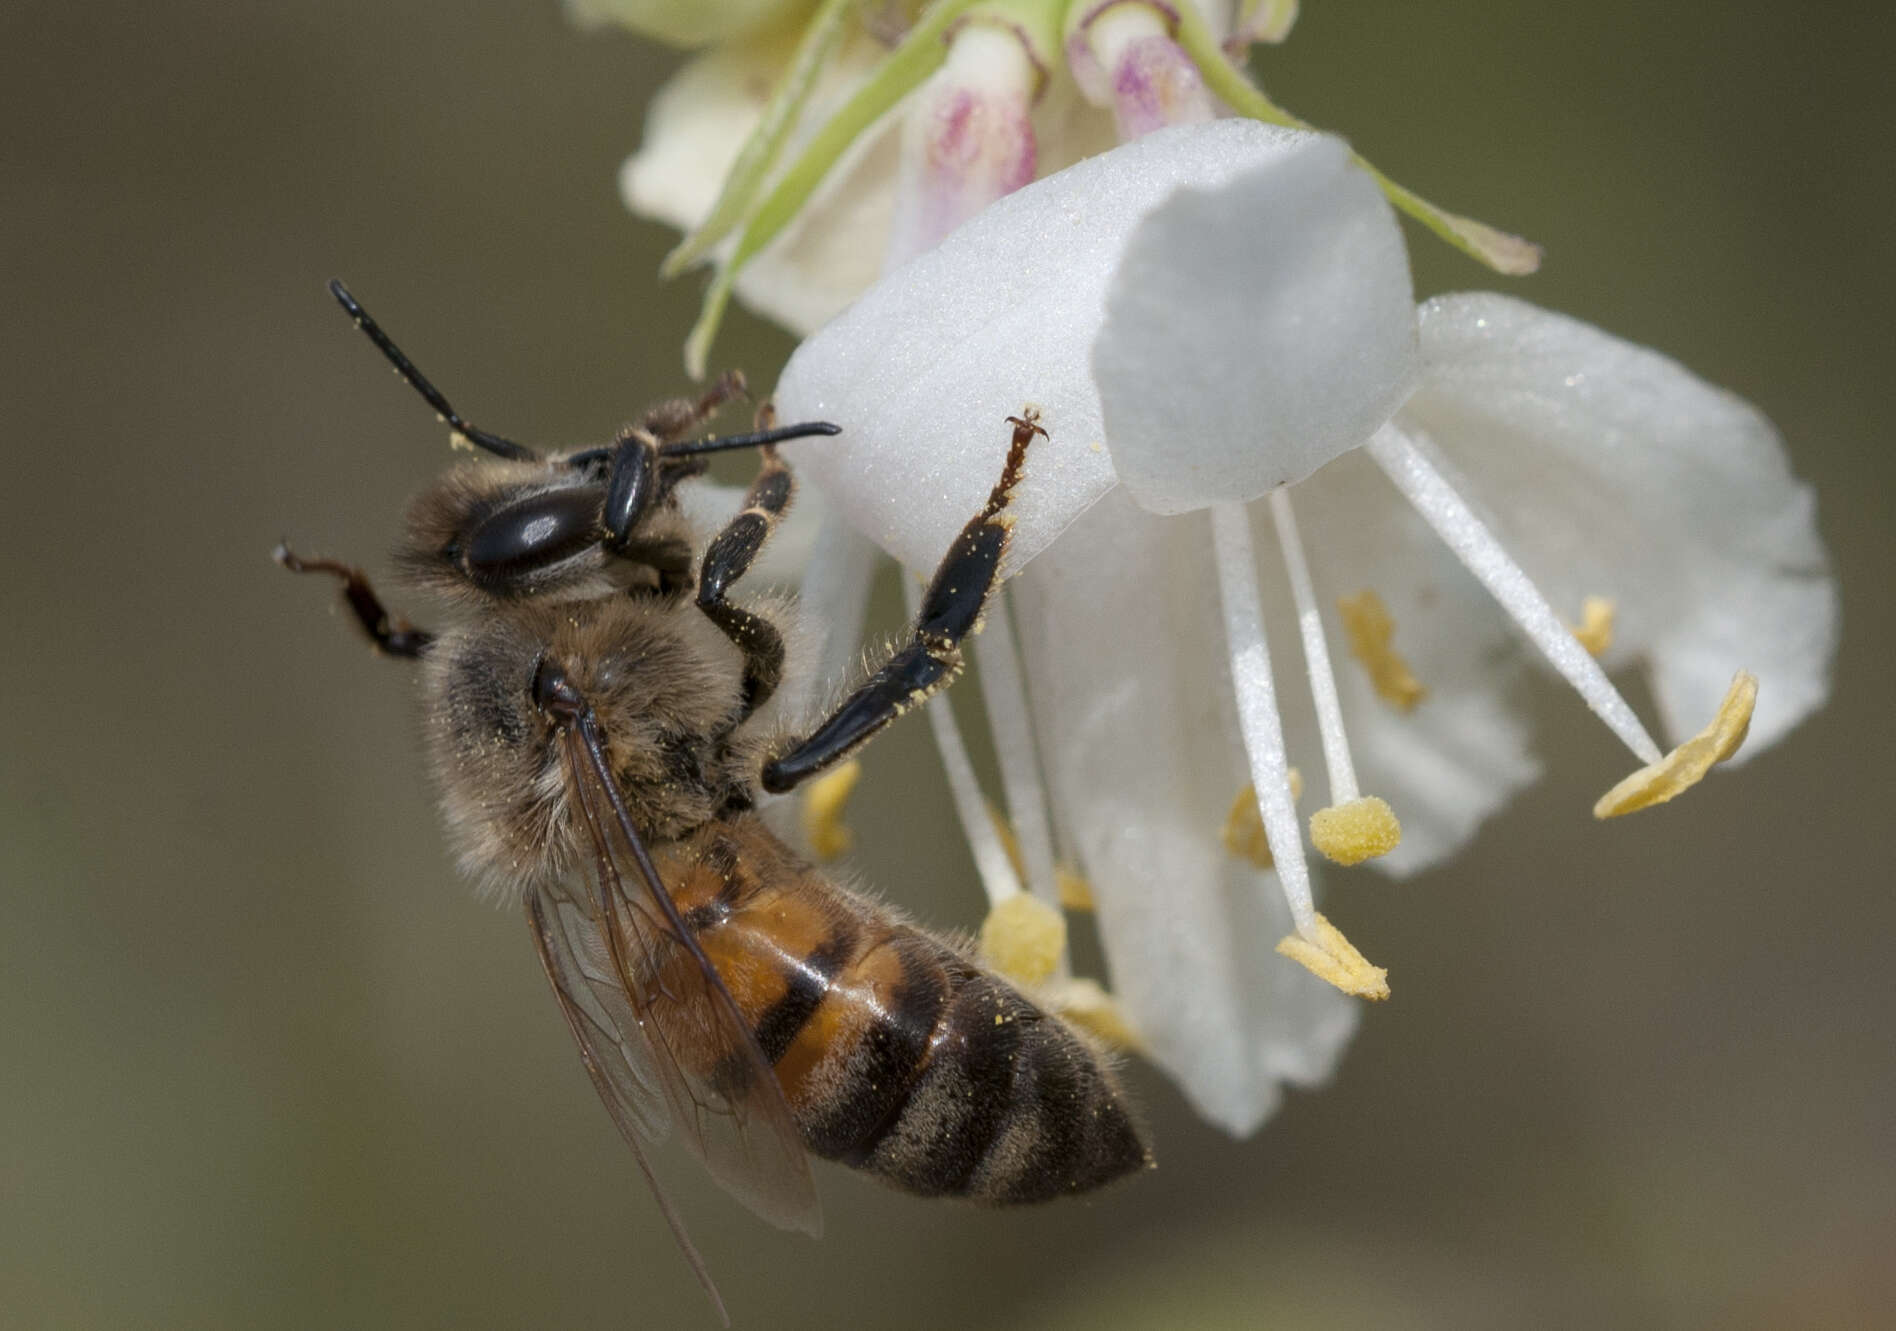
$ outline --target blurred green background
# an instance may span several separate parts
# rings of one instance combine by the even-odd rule
[[[9,1326],[711,1326],[711,1319],[572,1052],[519,919],[477,904],[442,854],[403,669],[370,658],[327,613],[329,590],[286,578],[266,558],[279,534],[383,568],[402,499],[445,461],[438,430],[337,313],[320,282],[341,273],[480,423],[535,439],[593,439],[680,380],[677,350],[698,286],[654,280],[669,233],[620,211],[613,176],[675,54],[566,27],[554,2],[11,3],[2,17],[5,480],[0,481],[5,738],[0,765],[0,1323]],[[1163,1167],[1089,1202],[1003,1216],[911,1201],[824,1166],[829,1235],[818,1245],[767,1229],[678,1160],[664,1170],[742,1327],[1886,1326],[1896,1303],[1896,984],[1886,952],[1896,921],[1886,837],[1892,790],[1891,260],[1887,5],[1313,0],[1290,44],[1260,62],[1275,94],[1432,197],[1545,242],[1545,273],[1509,288],[1666,351],[1769,411],[1818,493],[1846,611],[1833,704],[1777,750],[1674,807],[1604,828],[1587,811],[1625,757],[1564,693],[1539,690],[1549,774],[1448,867],[1406,885],[1333,873],[1355,940],[1398,977],[1325,1092],[1300,1095],[1253,1141],[1223,1139],[1145,1068],[1132,1073]],[[981,903],[922,724],[909,721],[876,748],[857,810],[864,874],[930,920],[972,926]],[[767,385],[790,342],[739,315],[719,351]],[[1416,236],[1423,291],[1501,282]]]

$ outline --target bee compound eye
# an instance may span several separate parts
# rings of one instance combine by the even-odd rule
[[[478,582],[489,584],[503,583],[559,563],[578,554],[598,541],[599,493],[591,487],[570,487],[534,494],[488,515],[449,548],[458,550],[463,568]]]

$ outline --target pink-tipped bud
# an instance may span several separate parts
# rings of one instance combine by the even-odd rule
[[[1137,0],[1125,0],[1098,8],[1074,30],[1068,44],[1069,63],[1084,94],[1097,106],[1112,108],[1120,139],[1131,140],[1162,127],[1210,121],[1216,114],[1216,105],[1193,61],[1172,37],[1173,15],[1166,6]]]
[[[1018,34],[1006,26],[977,22],[964,25],[953,37],[946,62],[916,96],[905,116],[902,134],[901,171],[886,267],[891,269],[934,246],[988,204],[1034,180],[1038,150],[1029,114],[1041,81],[1041,71]]]

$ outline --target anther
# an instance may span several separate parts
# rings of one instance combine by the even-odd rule
[[[806,840],[812,854],[820,861],[830,861],[847,854],[854,846],[854,834],[844,821],[845,807],[861,776],[861,760],[852,758],[810,782],[806,788],[799,813]]]
[[[1742,671],[1736,675],[1712,722],[1701,733],[1678,746],[1662,759],[1631,774],[1602,796],[1593,809],[1596,817],[1604,819],[1630,813],[1670,800],[1699,782],[1713,766],[1733,756],[1747,735],[1758,691],[1757,677]]]
[[[1372,966],[1343,935],[1321,915],[1316,915],[1314,928],[1310,933],[1287,936],[1275,947],[1278,953],[1301,964],[1317,977],[1354,996],[1379,1001],[1390,997],[1386,969]]]
[[[1281,487],[1270,494],[1272,514],[1298,614],[1301,639],[1326,762],[1331,804],[1313,815],[1310,823],[1311,841],[1318,851],[1338,864],[1353,865],[1393,850],[1400,841],[1400,825],[1387,803],[1378,797],[1361,797],[1350,752],[1339,697],[1313,585],[1287,489]],[[1404,696],[1418,699],[1422,691],[1386,641],[1394,632],[1385,610],[1379,662],[1384,672],[1398,673],[1408,689]]]
[[[1272,868],[1274,863],[1265,834],[1255,786],[1247,783],[1238,793],[1228,811],[1221,835],[1221,841],[1228,853],[1247,860],[1260,869]],[[1303,792],[1303,781],[1298,768],[1288,768],[1288,778],[1293,804],[1301,800]]]
[[[1580,624],[1572,628],[1573,635],[1595,659],[1601,658],[1610,649],[1613,639],[1616,606],[1613,601],[1604,597],[1589,595],[1583,600]]]
[[[979,942],[982,955],[1003,974],[1025,985],[1038,985],[1055,976],[1066,953],[1067,923],[1059,910],[1024,892],[995,904],[989,911],[980,930]]]
[[[1411,711],[1426,695],[1427,689],[1415,676],[1405,660],[1393,646],[1394,622],[1381,598],[1371,589],[1364,589],[1354,595],[1338,598],[1337,607],[1343,621],[1353,655],[1363,666],[1377,695],[1404,713]]]

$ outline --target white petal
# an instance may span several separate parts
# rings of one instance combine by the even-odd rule
[[[789,446],[804,475],[823,487],[850,521],[911,567],[931,568],[997,479],[1010,434],[1002,418],[1036,404],[1051,438],[1036,445],[1014,507],[1017,522],[1009,568],[1019,569],[1114,483],[1091,366],[1092,340],[1103,322],[1105,290],[1139,221],[1183,186],[1210,190],[1308,149],[1315,137],[1237,119],[1160,132],[1079,164],[1003,198],[953,233],[942,245],[902,267],[797,350],[778,385],[781,414],[837,420],[846,433],[815,448]]]
[[[1426,432],[1458,474],[1457,483],[1552,602],[1576,615],[1585,594],[1609,596],[1619,607],[1611,663],[1646,661],[1665,730],[1674,742],[1695,733],[1714,712],[1736,669],[1750,669],[1762,682],[1745,754],[1761,751],[1825,699],[1838,609],[1809,489],[1791,477],[1781,441],[1768,420],[1742,399],[1699,380],[1674,361],[1577,321],[1495,294],[1473,294],[1431,300],[1422,311],[1423,382],[1399,419]]]
[[[1381,871],[1404,877],[1447,857],[1516,792],[1537,778],[1539,767],[1531,752],[1531,730],[1520,703],[1525,661],[1506,620],[1489,597],[1365,455],[1355,451],[1326,466],[1292,492],[1330,647],[1360,786],[1365,793],[1388,799],[1403,827],[1398,849],[1372,862]],[[1365,668],[1350,655],[1336,599],[1375,590],[1396,624],[1393,645],[1429,692],[1412,711],[1403,712],[1376,695]],[[1286,734],[1293,762],[1310,772],[1321,754],[1311,709],[1287,662],[1278,672],[1284,677]],[[1266,569],[1267,616],[1272,624],[1290,623],[1294,612],[1280,571]],[[1254,518],[1260,550],[1273,550],[1261,506]]]
[[[1415,373],[1415,314],[1406,253],[1395,216],[1371,177],[1350,164],[1347,147],[1333,138],[1313,138],[1220,189],[1183,189],[1149,214],[1131,239],[1107,298],[1107,318],[1093,353],[1109,448],[1119,478],[1142,505],[1158,513],[1177,513],[1232,499],[1247,501],[1298,479],[1368,438],[1408,395]]]
[[[1062,830],[1093,886],[1112,984],[1161,1066],[1177,1080],[1202,1114],[1235,1134],[1250,1132],[1276,1107],[1284,1083],[1307,1085],[1325,1079],[1355,1025],[1357,1004],[1272,951],[1292,926],[1276,882],[1225,853],[1219,837],[1228,806],[1247,779],[1224,652],[1207,523],[1202,516],[1157,520],[1115,492],[1093,507],[1015,583],[1018,627],[1041,749]]]
[[[620,191],[629,210],[688,231],[708,214],[735,159],[762,112],[766,99],[788,56],[788,48],[773,43],[724,47],[689,62],[652,97],[647,109],[644,136],[640,149],[625,161],[620,174]]]

